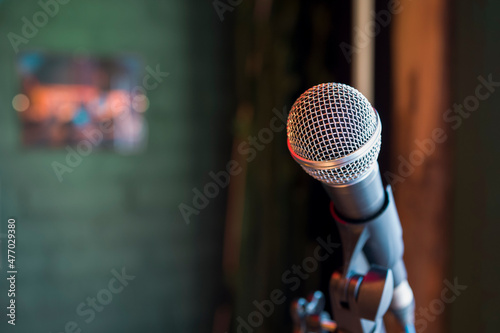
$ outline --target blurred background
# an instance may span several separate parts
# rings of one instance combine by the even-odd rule
[[[500,244],[497,239],[500,230],[498,161],[499,155],[497,124],[500,104],[500,44],[500,3],[490,0],[313,1],[231,0],[198,1],[114,0],[56,0],[24,1],[0,0],[0,284],[1,332],[292,332],[291,301],[319,289],[327,294],[329,277],[341,264],[340,249],[305,274],[298,275],[293,269],[312,256],[321,240],[341,241],[328,210],[329,200],[318,182],[307,176],[291,157],[286,146],[286,116],[296,98],[309,87],[324,82],[343,82],[361,90],[379,112],[383,123],[382,150],[379,160],[384,181],[392,184],[404,232],[406,265],[416,300],[418,332],[497,332],[500,322]],[[16,326],[8,324],[8,222],[12,218],[16,220]],[[385,316],[388,332],[401,332],[390,315]],[[264,300],[280,299],[271,308],[262,309]]]

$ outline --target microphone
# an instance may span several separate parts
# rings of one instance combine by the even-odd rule
[[[364,245],[363,251],[369,263],[382,266],[391,269],[394,277],[394,292],[390,308],[403,326],[413,325],[414,317],[414,302],[413,293],[407,281],[407,273],[402,257],[404,249],[401,226],[392,195],[391,186],[384,189],[377,160],[381,145],[381,122],[378,114],[365,97],[357,90],[347,85],[336,83],[325,83],[313,87],[302,94],[293,105],[288,117],[287,127],[288,147],[292,156],[307,173],[322,183],[333,204],[333,214],[336,220],[348,225],[357,225],[377,219],[377,223],[366,223],[366,227],[370,236]]]

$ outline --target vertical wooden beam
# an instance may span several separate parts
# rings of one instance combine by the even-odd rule
[[[372,15],[375,8],[375,0],[353,0],[353,31],[352,44],[357,51],[353,53],[352,62],[352,80],[353,86],[357,89],[373,104],[374,102],[374,73],[375,51],[375,34],[370,34],[367,28],[373,24],[375,19]]]
[[[416,330],[428,333],[447,332],[447,322],[444,314],[426,316],[422,311],[433,307],[433,300],[440,299],[442,290],[446,287],[442,282],[449,277],[450,209],[449,197],[451,181],[450,164],[449,133],[443,119],[444,112],[450,107],[449,103],[448,52],[449,48],[448,33],[448,19],[449,5],[447,0],[425,0],[415,1],[401,1],[401,11],[393,15],[392,38],[393,78],[393,126],[391,136],[393,150],[391,167],[392,177],[385,173],[386,179],[393,184],[396,201],[403,226],[406,249],[405,258],[409,275],[409,280],[414,290],[416,301]],[[443,131],[440,142],[435,141],[436,131]],[[449,138],[442,141],[444,135]]]

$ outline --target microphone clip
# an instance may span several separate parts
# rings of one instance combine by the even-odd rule
[[[362,221],[351,221],[341,218],[335,211],[333,204],[331,206],[332,215],[338,227],[342,244],[344,268],[333,273],[330,280],[330,295],[333,315],[338,325],[339,332],[360,333],[385,333],[383,317],[389,308],[393,299],[395,280],[406,279],[406,270],[400,264],[404,248],[401,239],[402,232],[390,185],[386,187],[386,200],[380,211],[372,217]],[[382,244],[373,242],[373,239],[382,239],[387,240]]]

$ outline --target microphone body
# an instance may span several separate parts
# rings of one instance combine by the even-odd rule
[[[365,178],[353,184],[345,185],[338,185],[334,186],[322,183],[330,198],[335,205],[335,208],[339,216],[346,219],[355,221],[360,220],[365,220],[377,214],[383,206],[385,201],[385,194],[378,166],[376,162],[376,166],[369,172]]]

